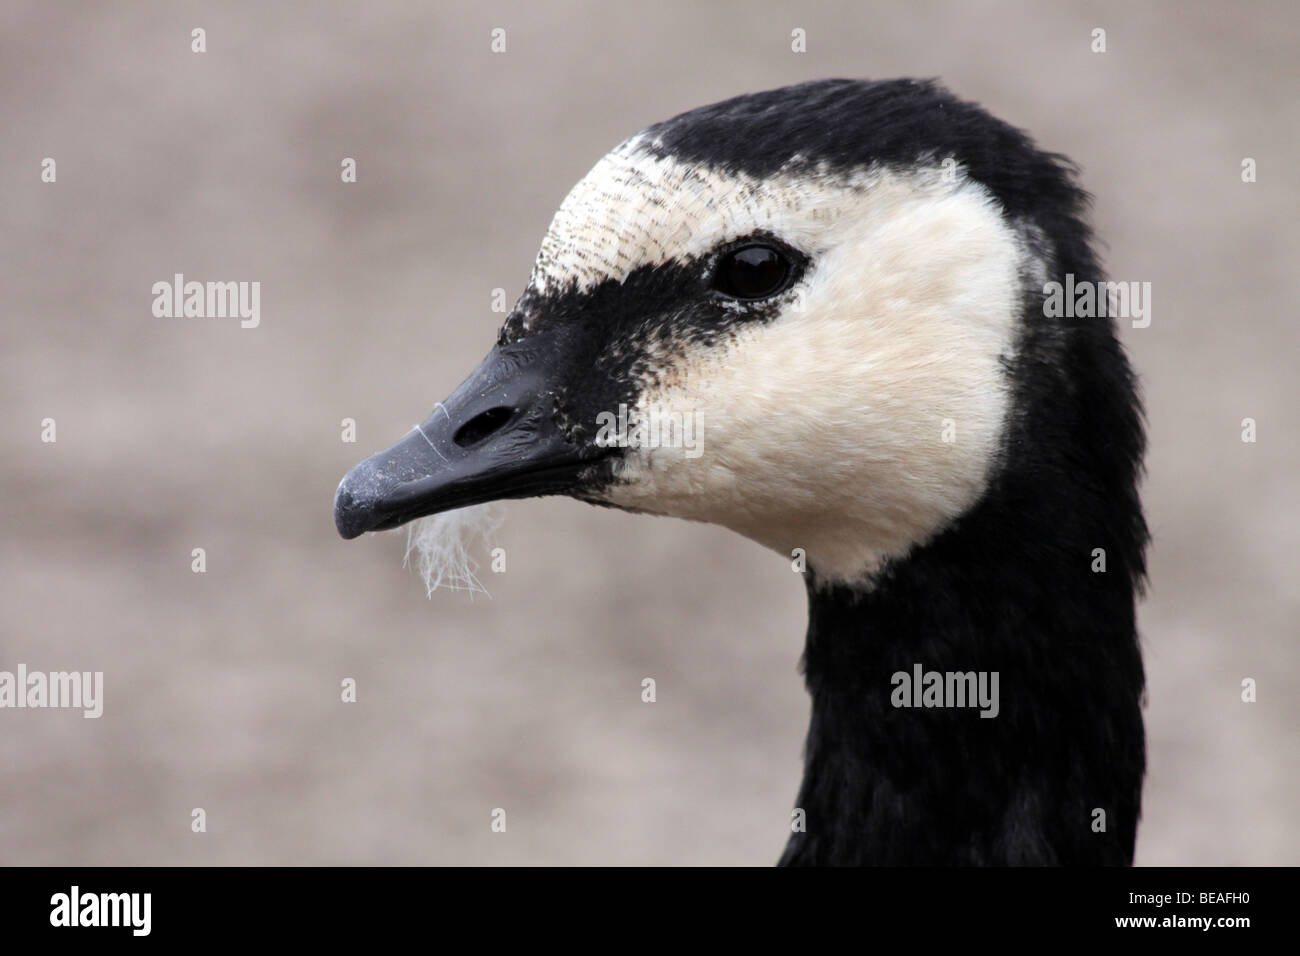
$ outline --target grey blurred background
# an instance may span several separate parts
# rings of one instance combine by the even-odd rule
[[[341,542],[331,524],[331,495],[345,469],[421,421],[488,349],[502,317],[489,310],[493,288],[518,296],[549,218],[569,187],[612,145],[649,122],[731,95],[818,77],[934,76],[1081,163],[1112,278],[1153,282],[1152,326],[1122,333],[1145,385],[1152,437],[1145,497],[1155,540],[1141,619],[1148,671],[1150,768],[1137,856],[1140,864],[1298,864],[1297,548],[1296,331],[1300,98],[1295,4],[1081,4],[1050,10],[1022,3],[572,4],[5,2],[0,10],[2,246],[0,668],[104,670],[105,716],[90,721],[71,711],[0,711],[0,864],[464,863],[769,864],[780,854],[798,783],[808,704],[798,672],[806,599],[787,562],[717,528],[617,514],[561,499],[510,503],[495,542],[508,550],[507,574],[483,574],[492,598],[425,589],[402,565],[402,533]],[[153,318],[151,285],[178,272],[192,279],[261,281],[261,327],[243,331],[236,320]],[[1242,677],[1258,680],[1258,703],[1239,702]],[[359,182],[340,183],[341,158],[357,159]],[[1089,52],[1092,28],[1107,29],[1108,53]],[[340,703],[342,678],[358,680],[358,703]],[[358,444],[340,441],[342,418],[357,419]],[[1258,183],[1241,183],[1242,158],[1258,160]],[[658,703],[640,702],[644,676],[657,679]],[[57,160],[57,184],[39,181],[43,157]],[[1242,418],[1257,419],[1258,443],[1240,441]],[[493,27],[506,29],[507,53],[488,51]],[[44,417],[57,419],[57,444],[39,441]],[[791,29],[806,29],[807,53],[790,52]],[[191,833],[192,808],[207,811],[208,833]],[[490,832],[494,807],[507,809],[507,833]],[[206,29],[207,53],[190,52],[193,27]],[[190,572],[194,547],[206,549],[207,573]]]

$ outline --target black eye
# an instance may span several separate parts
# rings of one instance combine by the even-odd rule
[[[792,270],[790,262],[780,251],[768,245],[754,244],[732,250],[720,257],[713,278],[713,287],[724,294],[739,299],[761,299],[770,297],[785,289]]]

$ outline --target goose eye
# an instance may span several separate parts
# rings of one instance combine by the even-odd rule
[[[713,287],[723,294],[740,299],[761,299],[770,297],[785,289],[791,270],[791,264],[783,254],[771,246],[756,244],[732,250],[721,257],[714,272]]]

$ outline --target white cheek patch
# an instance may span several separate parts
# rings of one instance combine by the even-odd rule
[[[1012,354],[1019,319],[1022,272],[1030,271],[1029,252],[983,187],[971,181],[947,182],[937,169],[905,174],[875,169],[847,185],[806,177],[765,182],[760,193],[729,178],[731,201],[709,201],[689,193],[677,202],[652,202],[652,219],[637,222],[632,204],[614,213],[620,235],[635,237],[631,249],[620,248],[602,224],[589,234],[594,243],[579,267],[557,250],[537,266],[547,281],[558,281],[547,269],[562,267],[590,282],[652,255],[679,259],[762,227],[810,255],[812,263],[792,303],[773,321],[743,326],[726,344],[676,359],[664,383],[638,397],[643,414],[696,414],[702,437],[697,458],[668,447],[628,450],[605,500],[620,506],[721,524],[788,555],[801,548],[822,580],[860,585],[883,563],[931,537],[978,501],[996,464],[1011,397],[1001,357]],[[676,230],[684,223],[689,235],[685,249],[664,237],[646,238],[661,226]]]

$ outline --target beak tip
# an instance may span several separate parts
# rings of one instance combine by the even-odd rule
[[[334,502],[334,521],[339,534],[345,540],[356,538],[368,530],[371,523],[370,518],[374,508],[367,507],[365,502],[358,500],[349,486],[350,473],[343,480],[336,491]]]

